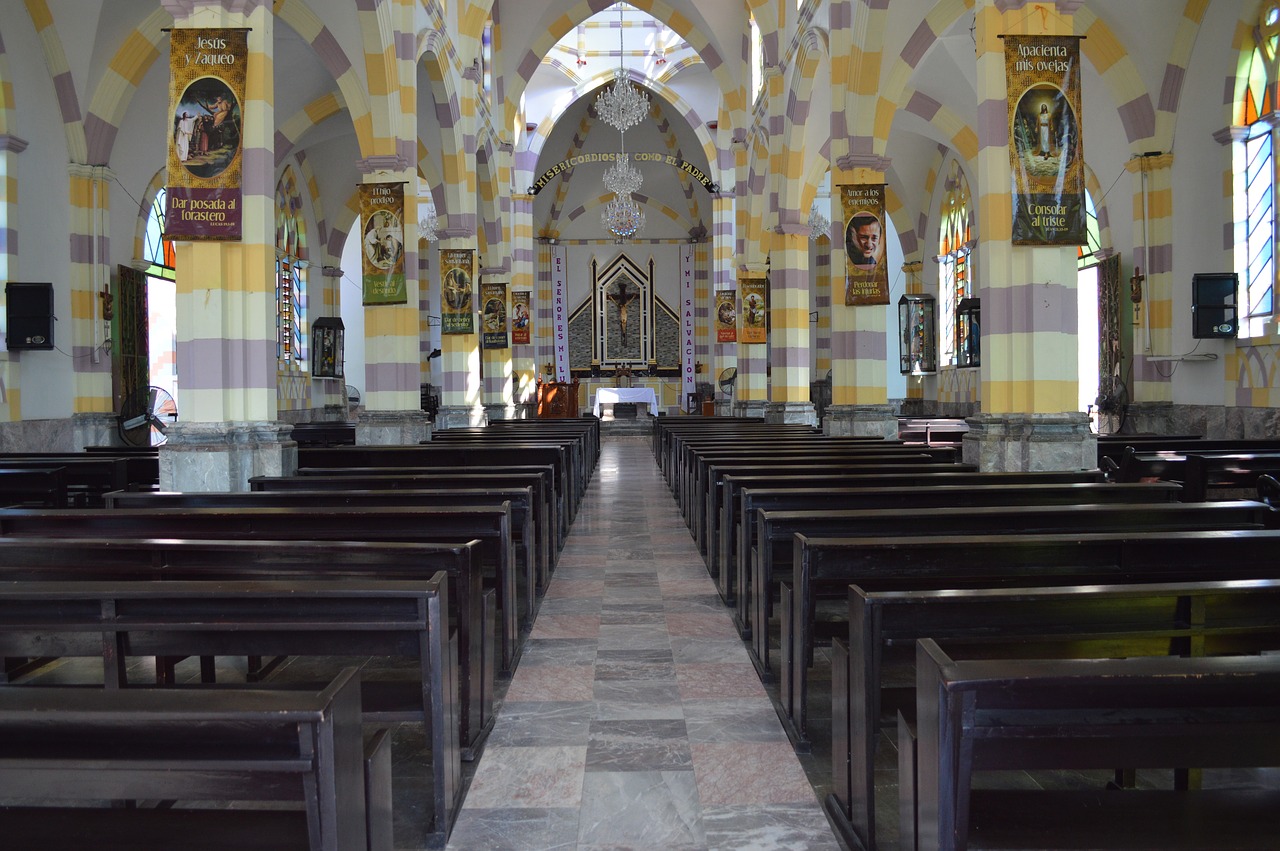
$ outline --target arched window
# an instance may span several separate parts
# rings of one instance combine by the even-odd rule
[[[301,215],[301,201],[294,170],[287,167],[276,188],[276,222],[275,237],[276,253],[277,353],[281,364],[293,364],[300,370],[306,367],[305,333],[306,281],[307,270],[305,230]]]
[[[1246,87],[1238,101],[1238,123],[1244,130],[1242,143],[1235,147],[1237,182],[1235,192],[1235,222],[1243,229],[1236,241],[1235,268],[1240,275],[1242,308],[1240,336],[1261,336],[1274,315],[1275,246],[1276,230],[1274,203],[1275,177],[1274,137],[1276,120],[1274,94],[1278,80],[1277,47],[1280,36],[1280,4],[1269,2],[1263,5],[1254,41],[1241,61],[1240,70]]]
[[[167,190],[162,186],[155,196],[148,216],[144,240],[144,259],[150,264],[145,274],[174,281],[176,264],[174,242],[164,238],[165,224],[165,214]]]
[[[1100,260],[1095,254],[1101,247],[1100,239],[1101,239],[1097,213],[1091,193],[1085,192],[1086,208],[1086,244],[1078,247],[1078,271],[1098,265]]]
[[[967,329],[957,329],[958,308],[962,300],[974,296],[973,288],[972,251],[973,246],[971,200],[970,189],[958,160],[952,159],[949,164],[940,211],[940,226],[938,255],[941,320],[939,324],[941,337],[941,362],[952,366],[965,365],[966,359],[960,357],[957,341],[961,339],[977,341],[977,334]]]
[[[753,103],[758,99],[764,81],[763,76],[763,48],[761,31],[753,15],[749,15],[750,41],[751,98]]]

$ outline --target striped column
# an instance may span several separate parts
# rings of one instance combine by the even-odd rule
[[[554,373],[545,367],[554,362],[553,294],[552,289],[551,262],[552,244],[547,237],[540,237],[536,243],[536,255],[537,288],[535,295],[534,323],[535,371],[537,375],[549,380]]]
[[[512,389],[513,378],[512,350],[509,345],[505,349],[482,349],[483,397],[487,420],[512,419],[514,414]],[[482,283],[507,283],[507,315],[510,316],[510,272],[504,267],[481,268],[477,279]],[[510,323],[508,318],[507,329],[509,342]]]
[[[519,193],[511,195],[511,215],[510,219],[512,267],[511,272],[511,291],[530,291],[532,319],[536,319],[541,300],[537,292],[537,247],[534,241],[532,216],[534,196],[526,193]],[[538,372],[535,337],[531,335],[529,345],[512,345],[512,367],[517,407],[535,401],[536,387],[535,383]],[[535,333],[539,325],[532,323]]]
[[[10,134],[0,135],[0,206],[5,212],[3,219],[5,226],[0,228],[0,278],[6,281],[13,280],[19,276],[18,256],[17,217],[16,210],[19,196],[18,155],[29,146],[27,141]],[[21,420],[21,380],[20,355],[0,350],[0,422],[15,422]],[[0,108],[8,110],[13,88],[9,85],[0,85]],[[0,349],[3,349],[3,336],[0,334]],[[0,301],[4,300],[4,292],[0,289]]]
[[[834,271],[832,284],[833,302],[831,321],[832,403],[823,417],[823,432],[835,436],[856,436],[871,435],[893,438],[897,437],[897,419],[887,400],[887,337],[885,308],[877,305],[849,306],[844,304],[844,270],[846,255],[842,247],[832,251]],[[890,159],[872,154],[851,154],[840,159],[832,175],[833,201],[839,205],[838,185],[884,183]],[[834,210],[834,221],[839,223],[843,234],[843,210]]]
[[[984,470],[1041,470],[1096,467],[1096,438],[1090,434],[1088,419],[1077,407],[1076,248],[1014,246],[1011,242],[1012,214],[1007,92],[1002,35],[1018,33],[1052,35],[1072,33],[1074,2],[1058,3],[1058,13],[1047,16],[1029,15],[1017,0],[977,0],[976,15],[978,114],[977,197],[980,232],[977,267],[981,271],[983,320],[981,379],[981,414],[971,419],[963,457]]]
[[[1145,280],[1140,283],[1144,301],[1135,309],[1132,401],[1140,408],[1147,403],[1168,403],[1172,402],[1171,381],[1172,373],[1167,364],[1151,361],[1152,356],[1173,353],[1173,311],[1172,244],[1173,210],[1172,171],[1173,154],[1133,157],[1125,165],[1134,177],[1133,209],[1136,215],[1133,238],[1136,244],[1145,239],[1146,245],[1135,244],[1134,265],[1140,268]]]
[[[711,326],[711,318],[713,306],[713,294],[710,286],[711,272],[708,265],[712,251],[706,242],[695,244],[694,251],[695,305],[694,316],[695,327],[694,336],[695,369],[699,363],[701,372],[696,373],[695,378],[696,383],[707,383],[713,381],[714,377],[711,373],[710,356],[711,350],[710,341],[714,332]]]
[[[733,412],[735,416],[763,417],[765,410],[768,399],[768,345],[764,343],[745,343],[741,340],[742,326],[741,295],[739,295],[739,340],[736,347],[737,378],[734,391]],[[740,280],[763,280],[768,277],[767,270],[763,264],[752,264],[738,271]]]
[[[831,273],[832,243],[828,234],[813,243],[813,254],[811,278],[814,299],[813,308],[818,312],[813,344],[815,349],[814,364],[815,375],[819,379],[824,379],[832,368],[831,345],[831,327],[833,296],[833,277]]]
[[[176,245],[177,372],[180,378],[177,399],[181,420],[169,428],[168,439],[160,451],[160,488],[187,491],[247,490],[247,477],[262,472],[290,472],[296,465],[296,448],[286,438],[291,427],[277,422],[277,371],[275,261],[274,93],[272,68],[275,19],[269,4],[236,4],[233,12],[217,2],[166,0],[165,7],[174,13],[176,27],[243,27],[249,29],[246,88],[242,111],[242,239],[238,242],[181,242]]]
[[[110,219],[109,189],[112,176],[106,167],[74,164],[69,166],[70,202],[70,257],[71,321],[61,326],[59,336],[70,336],[75,392],[73,416],[79,446],[109,444],[114,436],[111,357],[104,345],[110,333],[104,319],[102,293],[107,292],[110,276],[108,223]],[[65,350],[68,340],[59,343]]]
[[[771,422],[817,424],[814,408],[810,399],[809,258],[809,229],[806,225],[788,224],[780,227],[781,233],[775,236],[770,258],[770,316],[771,402],[766,408],[766,419]]]

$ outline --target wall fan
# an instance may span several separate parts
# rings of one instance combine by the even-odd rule
[[[737,375],[737,371],[736,367],[729,367],[722,370],[718,377],[718,384],[722,392],[725,396],[730,397],[733,395],[733,390]]]
[[[150,386],[145,391],[141,391],[123,400],[118,417],[118,433],[125,444],[138,447],[159,446],[167,441],[167,427],[178,420],[177,404],[170,392],[158,386]]]
[[[1098,433],[1104,435],[1124,433],[1127,422],[1127,413],[1129,405],[1129,395],[1127,387],[1121,379],[1115,378],[1110,381],[1111,386],[1109,390],[1101,390],[1096,400],[1097,422]]]

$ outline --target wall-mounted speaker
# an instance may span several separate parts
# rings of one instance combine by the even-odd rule
[[[53,327],[53,285],[47,282],[8,282],[5,287],[6,297],[6,347],[10,350],[46,350],[54,348]]]
[[[1238,328],[1237,296],[1238,274],[1231,273],[1197,273],[1192,276],[1192,323],[1193,337],[1197,339],[1220,338],[1236,338]]]

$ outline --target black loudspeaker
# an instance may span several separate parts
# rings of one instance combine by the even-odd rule
[[[8,282],[5,287],[6,297],[6,347],[10,350],[48,350],[54,348],[53,333],[53,288],[51,283]]]
[[[1236,338],[1238,328],[1237,296],[1238,274],[1232,273],[1198,273],[1192,276],[1192,313],[1193,337],[1197,339],[1218,338]]]

